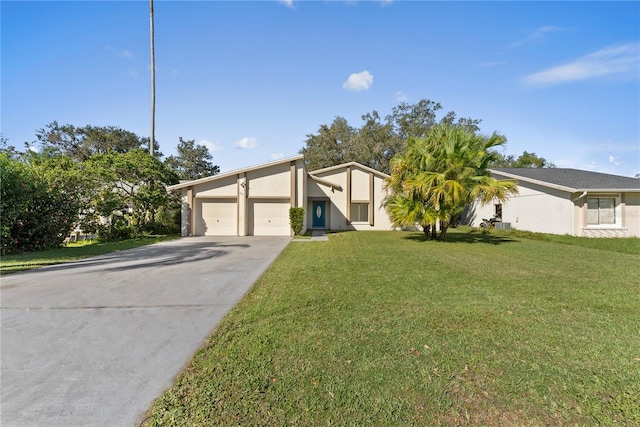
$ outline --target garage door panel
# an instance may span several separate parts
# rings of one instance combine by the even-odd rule
[[[237,235],[237,202],[233,200],[207,199],[200,202],[200,217],[198,223],[197,235]]]
[[[250,210],[249,214],[250,222],[249,233],[256,236],[260,235],[269,236],[283,235],[286,236],[290,235],[289,210],[290,206],[289,202],[266,200],[256,201],[250,201]]]

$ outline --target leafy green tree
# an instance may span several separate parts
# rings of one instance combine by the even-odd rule
[[[344,118],[338,116],[330,126],[321,125],[317,135],[307,135],[305,146],[300,152],[305,155],[308,168],[312,170],[336,165],[341,163],[353,161],[386,173],[390,172],[390,161],[395,155],[403,150],[408,138],[423,138],[434,125],[438,123],[437,115],[442,108],[440,104],[429,100],[422,100],[416,104],[402,103],[392,109],[391,114],[387,115],[383,121],[376,110],[362,116],[363,124],[360,128],[351,127]],[[449,112],[439,122],[460,127],[476,132],[480,120],[465,118],[458,119],[454,112]]]
[[[28,210],[30,202],[32,197],[28,187],[31,182],[31,177],[30,172],[25,164],[15,159],[6,152],[0,153],[0,202],[1,236],[2,240],[1,244],[2,254],[12,253],[17,251],[18,245],[17,237],[13,238],[13,231],[18,225],[20,221]]]
[[[440,224],[440,234],[439,239],[444,241],[448,227],[452,220],[458,217],[466,207],[476,200],[486,204],[494,199],[504,200],[517,192],[516,182],[509,180],[499,181],[489,175],[489,166],[495,159],[495,148],[505,144],[505,138],[495,133],[489,137],[484,137],[461,126],[446,124],[436,124],[430,129],[424,138],[409,138],[405,151],[393,159],[391,166],[391,175],[386,184],[391,193],[385,200],[384,204],[394,225],[399,226],[410,226],[418,223],[423,229],[426,240],[435,237],[436,222]]]
[[[87,197],[85,192],[87,179],[83,167],[65,155],[45,156],[30,152],[21,156],[11,157],[6,153],[0,153],[0,177],[2,184],[1,190],[0,213],[2,220],[2,239],[1,246],[3,254],[36,251],[56,247],[61,244],[78,221],[80,212],[86,208]]]
[[[397,153],[401,151],[404,145],[404,141],[395,133],[393,125],[387,121],[383,123],[377,111],[373,111],[362,116],[364,123],[355,135],[348,147],[346,158],[350,161],[354,161],[377,170],[385,172],[389,171],[389,164],[391,160]]]
[[[391,124],[399,138],[406,141],[410,137],[415,137],[417,138],[424,137],[430,128],[437,123],[436,118],[437,111],[442,109],[440,104],[427,99],[423,99],[416,104],[410,104],[403,102],[392,109],[391,114],[386,117],[387,122]]]
[[[36,136],[41,148],[54,147],[62,153],[78,161],[85,161],[94,155],[112,152],[123,153],[148,146],[148,138],[142,138],[134,133],[115,126],[95,126],[89,125],[82,127],[76,127],[70,124],[60,125],[55,121],[36,131]],[[157,152],[156,156],[161,157],[162,153]]]
[[[212,164],[213,157],[206,146],[202,145],[196,145],[194,140],[188,140],[186,141],[179,137],[179,143],[177,147],[177,156],[170,156],[165,160],[165,164],[171,169],[177,173],[179,179],[186,180],[193,180],[214,175],[219,173],[219,166]]]
[[[13,145],[9,145],[9,140],[4,135],[0,133],[0,153],[5,153],[10,158],[14,158],[18,157],[21,154]]]
[[[325,168],[349,161],[347,155],[350,146],[355,135],[355,129],[348,124],[347,120],[341,117],[336,117],[330,126],[325,125],[321,125],[317,135],[307,135],[306,146],[299,151],[305,156],[307,167],[312,170]]]
[[[173,202],[165,187],[179,182],[176,173],[155,157],[150,155],[146,150],[139,148],[125,153],[109,152],[105,154],[96,154],[86,162],[96,175],[100,188],[95,201],[95,215],[109,219],[109,224],[114,225],[114,221],[119,222],[125,216],[130,219],[130,225],[138,232],[144,231],[146,226],[155,222],[155,214],[159,209],[168,207]],[[92,226],[91,221],[86,221],[84,227],[88,229]],[[97,219],[94,215],[93,226],[97,228]]]
[[[499,153],[496,153],[496,160],[492,161],[491,167],[520,168],[555,168],[556,165],[542,157],[538,157],[534,152],[530,153],[525,151],[517,158],[513,155],[505,156]]]

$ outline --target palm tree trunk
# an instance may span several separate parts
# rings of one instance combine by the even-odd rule
[[[154,15],[153,0],[150,0],[150,42],[151,64],[151,129],[149,145],[149,151],[150,155],[154,156],[155,128],[155,63],[154,40]]]
[[[425,240],[431,240],[430,232],[431,226],[429,225],[424,225],[423,227],[423,231],[425,238]]]
[[[448,229],[448,224],[444,223],[441,223],[440,230],[440,235],[439,240],[444,242],[445,241],[445,237]]]

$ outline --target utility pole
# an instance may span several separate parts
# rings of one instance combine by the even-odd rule
[[[149,151],[150,155],[154,155],[155,127],[155,63],[154,40],[154,15],[153,0],[150,0],[150,42],[151,64],[151,129],[149,145]]]

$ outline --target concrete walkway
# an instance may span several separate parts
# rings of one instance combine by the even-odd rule
[[[314,241],[327,241],[329,240],[327,235],[326,234],[326,230],[313,230],[312,233],[311,240]]]
[[[219,321],[243,295],[290,241],[290,237],[192,237],[3,277],[0,283],[1,307],[1,355],[0,426],[132,426],[139,422],[150,405],[172,382]]]

